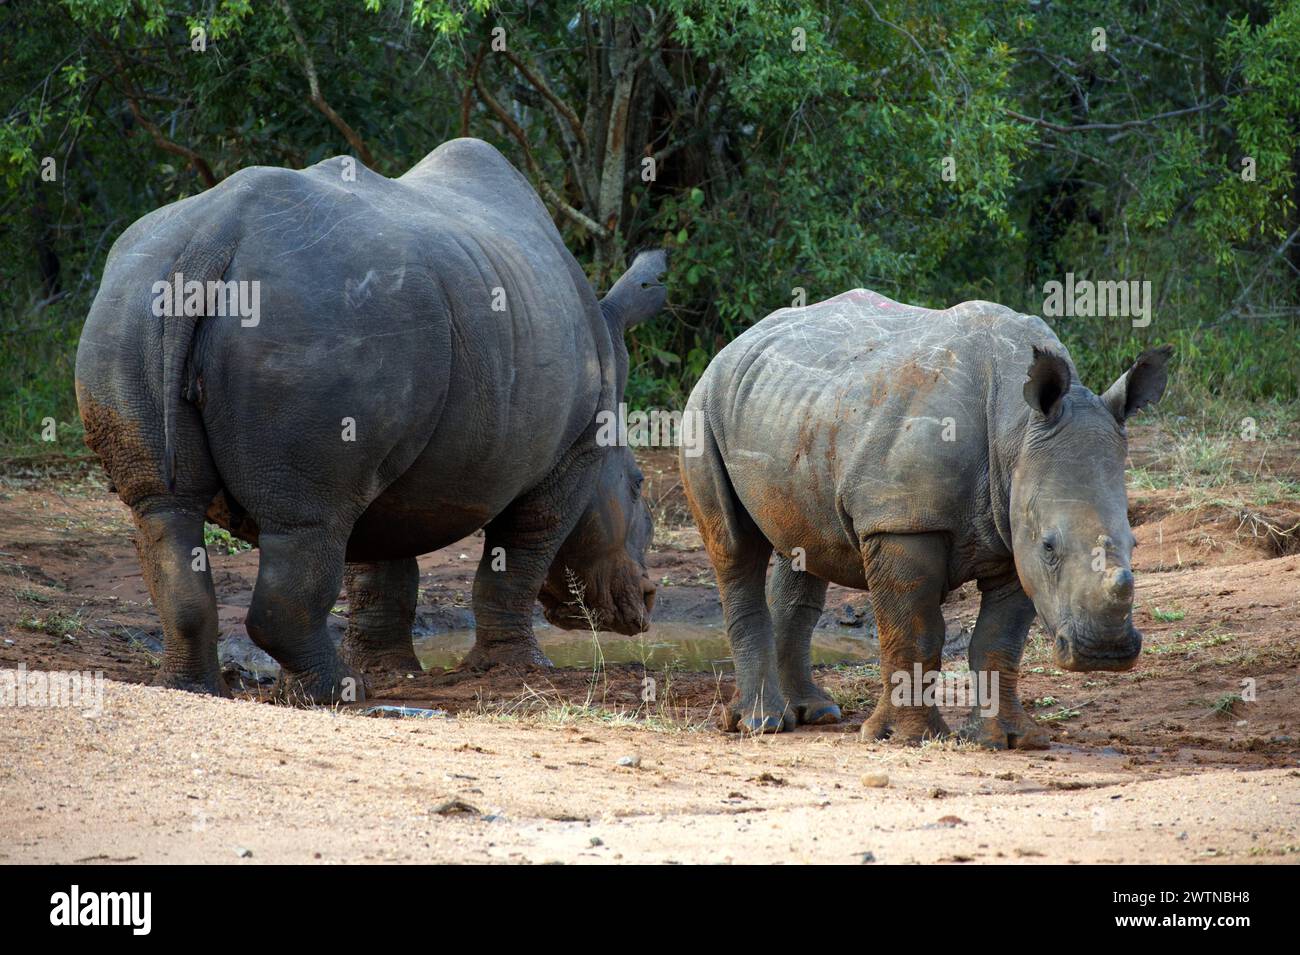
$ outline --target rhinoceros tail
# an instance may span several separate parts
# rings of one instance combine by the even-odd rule
[[[234,242],[218,240],[206,235],[195,235],[177,258],[167,277],[173,285],[172,307],[162,316],[163,326],[162,386],[164,429],[164,473],[168,492],[175,492],[177,467],[176,427],[187,364],[194,335],[209,300],[209,283],[221,280],[234,253]],[[200,283],[203,290],[198,307],[185,307],[191,298],[184,290],[193,282]]]
[[[662,281],[668,267],[668,251],[661,249],[652,249],[639,252],[628,269],[617,281],[600,303],[602,311],[607,320],[618,324],[625,329],[654,316],[666,303],[667,291]]]

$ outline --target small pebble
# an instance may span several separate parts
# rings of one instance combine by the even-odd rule
[[[249,848],[236,848],[236,855],[240,858],[251,858],[254,854]]]
[[[635,756],[625,756],[621,757],[616,761],[616,765],[623,767],[639,768],[641,765],[641,757],[637,755]]]
[[[889,776],[885,773],[867,773],[862,776],[861,781],[864,786],[871,788],[884,788],[889,786]]]

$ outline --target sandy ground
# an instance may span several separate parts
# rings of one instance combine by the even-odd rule
[[[108,677],[101,715],[30,706],[0,710],[0,861],[273,862],[277,861],[742,862],[1292,862],[1300,860],[1300,513],[1295,447],[1245,462],[1251,483],[1201,492],[1176,486],[1130,492],[1138,588],[1135,619],[1147,638],[1142,660],[1129,674],[1074,674],[1055,670],[1042,635],[1034,635],[1024,663],[1020,693],[1027,708],[1052,734],[1052,749],[1036,753],[988,753],[947,742],[916,748],[860,741],[856,731],[880,691],[871,665],[823,667],[817,675],[845,709],[845,724],[755,740],[721,735],[711,720],[733,687],[727,672],[654,671],[633,663],[588,670],[393,675],[371,681],[376,700],[444,709],[450,715],[428,720],[367,718],[354,709],[305,711],[271,705],[253,675],[231,669],[238,699],[223,701],[151,688],[160,628],[139,574],[126,513],[94,469],[10,472],[0,486],[0,668],[101,671]],[[653,453],[643,460],[659,527],[649,566],[662,586],[656,616],[664,627],[717,621],[720,610],[697,532],[685,521],[671,456]],[[435,631],[466,626],[469,582],[479,543],[470,539],[422,559],[420,624]],[[257,566],[256,551],[212,557],[226,648],[246,642],[242,624]],[[951,641],[946,665],[956,669],[979,602],[968,585],[945,605]],[[871,629],[866,595],[832,588],[825,620]],[[646,675],[660,688],[653,706],[639,700]],[[340,598],[336,626],[346,622],[346,599]]]
[[[18,710],[0,729],[4,750],[23,756],[3,769],[4,861],[279,862],[831,862],[1038,861],[1094,863],[1280,860],[1300,845],[1300,770],[1135,771],[1121,754],[1060,747],[1039,756],[868,746],[845,734],[800,734],[747,741],[712,733],[660,733],[628,727],[510,725],[479,720],[379,720],[322,711],[305,712],[245,701],[231,703],[112,682],[97,720],[66,710]],[[639,760],[639,766],[618,766],[621,756]]]

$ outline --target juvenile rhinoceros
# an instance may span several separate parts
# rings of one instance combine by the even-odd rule
[[[414,558],[485,527],[485,546],[472,591],[478,633],[468,664],[545,663],[532,632],[532,609],[541,590],[555,623],[571,627],[569,583],[606,628],[629,634],[645,630],[655,591],[643,568],[651,526],[631,452],[597,443],[597,414],[618,407],[628,375],[623,331],[663,306],[663,253],[644,253],[601,303],[529,184],[492,146],[463,138],[441,145],[402,177],[389,179],[342,158],[301,170],[247,168],[204,193],[157,210],[128,228],[112,249],[78,349],[75,384],[86,436],[136,520],[142,568],[165,631],[161,684],[224,694],[217,658],[217,614],[211,577],[202,551],[205,515],[261,547],[259,572],[247,619],[248,634],[282,664],[282,689],[295,697],[327,701],[361,685],[355,671],[378,667],[418,668],[409,640],[419,574]],[[327,635],[326,623],[347,563],[353,613],[341,660]]]
[[[1046,734],[1024,713],[1016,689],[1022,647],[1035,613],[1053,636],[1057,665],[1070,670],[1124,670],[1135,664],[1142,641],[1131,619],[1133,592],[1124,474],[1127,418],[1163,394],[1169,348],[1147,351],[1100,397],[1083,386],[1063,346],[1044,322],[995,304],[973,301],[942,311],[904,305],[859,289],[815,305],[775,312],[730,343],[709,366],[688,402],[688,413],[703,415],[703,454],[681,458],[686,491],[716,573],[736,666],[737,694],[725,718],[729,728],[758,733],[838,720],[841,712],[811,677],[809,646],[829,582],[869,590],[879,630],[883,691],[862,735],[912,740],[948,732],[943,719],[923,695],[894,693],[904,678],[938,672],[946,627],[939,607],[951,589],[976,580],[983,597],[969,652],[972,673],[997,671],[996,699],[980,699],[965,732],[989,747],[1045,746]],[[773,549],[777,555],[766,602],[764,581]]]

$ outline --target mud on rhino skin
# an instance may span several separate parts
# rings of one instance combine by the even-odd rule
[[[341,157],[298,171],[255,166],[140,219],[115,242],[77,350],[76,387],[87,438],[136,521],[142,568],[164,630],[161,684],[212,693],[227,693],[218,665],[216,604],[210,571],[201,557],[205,514],[261,549],[258,577],[245,625],[253,640],[280,663],[282,695],[309,702],[363,697],[362,670],[410,665],[416,556],[487,529],[473,594],[477,633],[471,664],[546,664],[532,633],[532,609],[540,593],[552,623],[574,627],[571,585],[607,628],[629,634],[645,629],[655,592],[643,565],[652,526],[629,449],[598,445],[596,415],[617,408],[628,377],[624,330],[656,313],[665,300],[663,252],[643,253],[601,302],[528,183],[490,144],[461,138],[441,145],[405,174],[392,180]],[[344,580],[345,564],[357,614],[339,655],[327,637],[326,618]]]
[[[880,632],[882,693],[862,735],[913,741],[950,732],[933,704],[907,690],[919,665],[924,680],[939,672],[945,624],[939,606],[949,591],[974,579],[983,595],[969,650],[971,672],[991,679],[977,695],[964,735],[990,747],[1042,747],[1048,737],[1024,712],[1015,689],[1025,636],[1036,614],[1052,637],[1058,666],[1069,670],[1130,669],[1140,653],[1141,636],[1132,624],[1131,534],[1125,493],[1126,419],[1163,394],[1170,347],[1147,350],[1100,396],[1084,387],[1064,346],[1043,321],[989,302],[967,302],[942,311],[904,305],[861,288],[811,306],[774,312],[723,349],[704,373],[686,407],[704,420],[704,454],[680,457],[686,493],[716,573],[737,671],[737,693],[723,720],[725,728],[764,733],[839,718],[839,710],[811,678],[808,638],[824,602],[827,582],[868,590]],[[770,584],[765,584],[771,553],[776,553]]]

